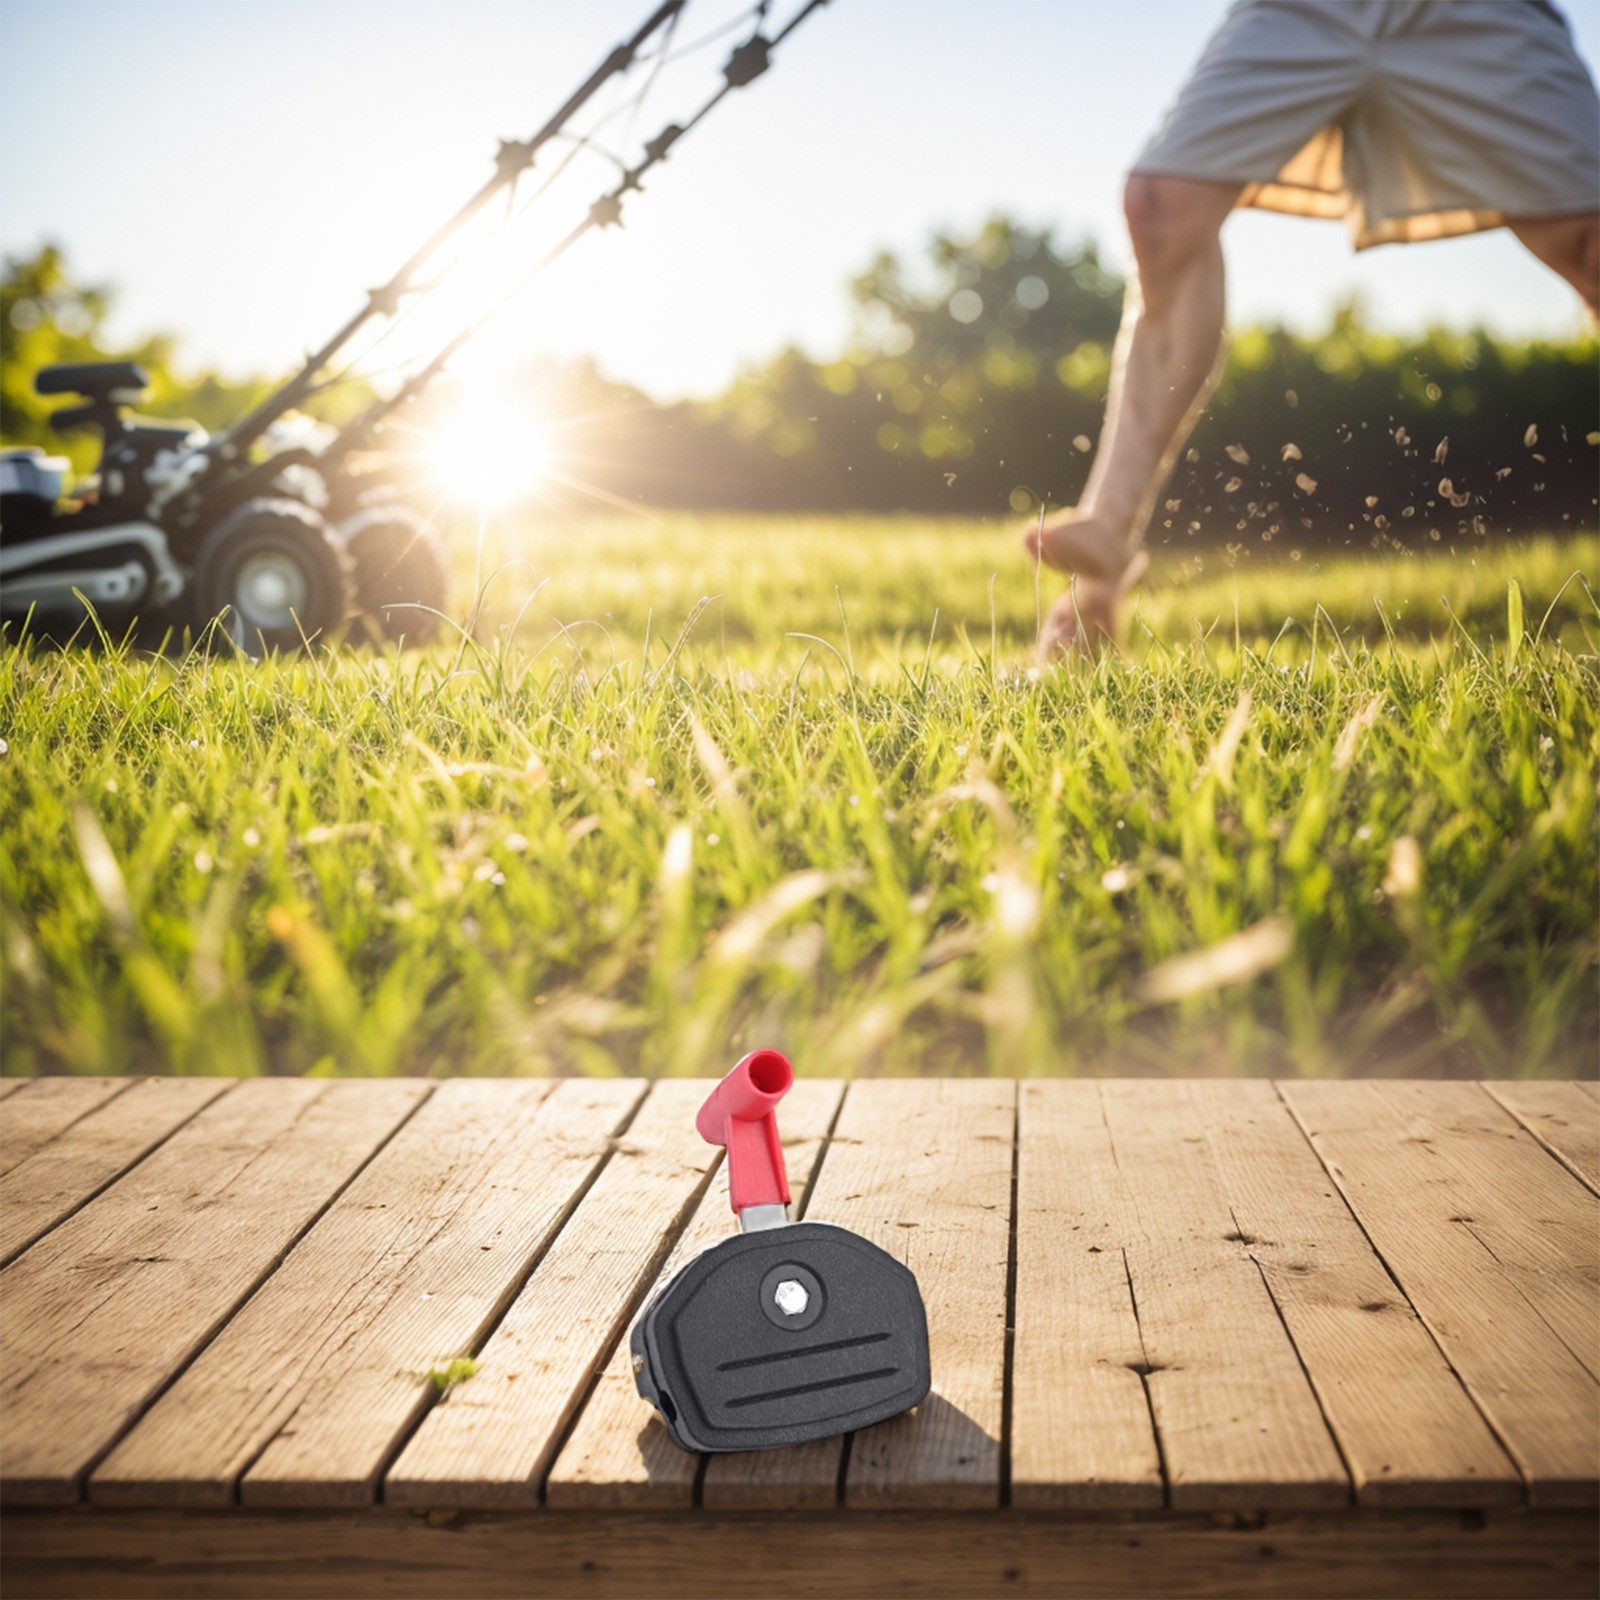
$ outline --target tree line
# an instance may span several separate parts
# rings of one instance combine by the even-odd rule
[[[1051,234],[996,217],[969,234],[937,234],[920,263],[882,253],[849,285],[855,317],[845,352],[826,361],[789,348],[741,376],[714,400],[661,403],[601,375],[590,361],[528,360],[516,376],[537,411],[557,420],[562,497],[580,504],[586,495],[671,507],[765,511],[911,511],[1022,516],[1078,498],[1098,439],[1125,283],[1102,264],[1092,242],[1061,247]],[[1159,499],[1150,536],[1155,544],[1412,545],[1445,538],[1594,527],[1600,414],[1593,332],[1563,342],[1503,340],[1477,329],[1395,334],[1370,328],[1355,305],[1341,306],[1314,337],[1273,326],[1236,329],[1219,389]],[[41,359],[92,359],[111,300],[105,289],[77,290],[56,250],[6,264],[0,427],[8,443],[51,443],[29,383]],[[154,339],[132,352],[157,378],[151,410],[218,426],[243,409],[267,381],[179,376],[172,339]],[[342,408],[361,398],[342,391],[327,402]]]

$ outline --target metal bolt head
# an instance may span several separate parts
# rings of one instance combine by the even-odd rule
[[[800,1316],[807,1310],[809,1303],[809,1295],[803,1284],[793,1279],[786,1279],[778,1284],[774,1291],[774,1300],[779,1310],[787,1316]]]

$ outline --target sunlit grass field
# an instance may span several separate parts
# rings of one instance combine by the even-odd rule
[[[1593,539],[1437,546],[1426,555],[1161,558],[1124,659],[1038,674],[1029,647],[1038,610],[1053,599],[998,525],[889,519],[561,518],[534,515],[458,537],[467,631],[420,655],[337,649],[255,665],[215,654],[9,648],[0,655],[0,913],[5,1071],[361,1073],[717,1072],[758,1042],[786,1048],[804,1073],[1594,1073],[1597,1035],[1597,565]]]

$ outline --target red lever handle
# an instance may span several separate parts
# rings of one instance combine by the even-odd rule
[[[726,1147],[731,1208],[740,1214],[747,1206],[790,1203],[790,1192],[774,1109],[793,1084],[793,1066],[781,1052],[763,1048],[743,1057],[715,1088],[696,1116],[696,1129],[707,1142]]]

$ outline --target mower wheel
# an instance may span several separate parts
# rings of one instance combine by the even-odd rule
[[[446,552],[418,513],[405,505],[385,504],[364,508],[338,526],[354,567],[357,610],[368,633],[377,640],[403,640],[412,645],[424,645],[435,639],[450,596]]]
[[[345,549],[316,512],[298,501],[258,497],[239,505],[206,534],[195,556],[193,584],[196,623],[203,628],[213,617],[239,648],[251,656],[296,649],[338,628],[349,614],[352,593],[351,562]]]

